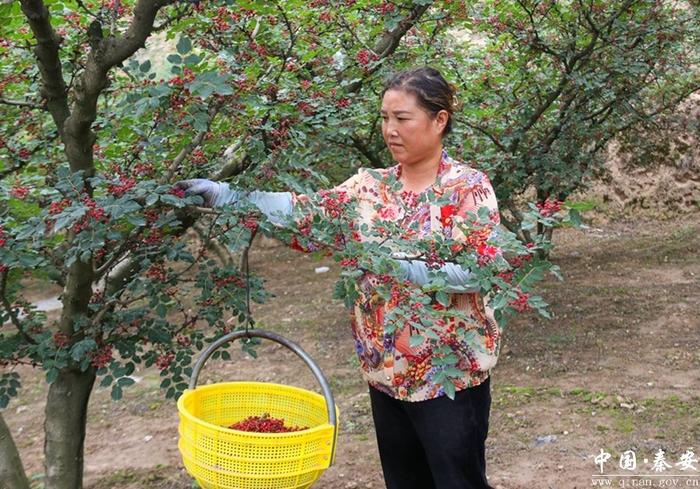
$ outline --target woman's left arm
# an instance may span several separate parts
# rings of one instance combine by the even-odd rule
[[[467,239],[460,227],[470,213],[478,214],[480,208],[487,208],[490,222],[484,226],[488,234],[485,238],[484,242],[496,233],[500,220],[500,216],[494,190],[488,177],[485,173],[472,170],[474,172],[470,178],[465,179],[465,185],[458,186],[454,190],[457,194],[457,204],[454,208],[454,214],[449,216],[453,239],[463,245],[467,245]],[[448,284],[444,291],[450,293],[479,292],[479,286],[474,284],[467,286],[472,275],[469,269],[464,268],[455,263],[448,262],[437,270],[444,273]],[[424,261],[405,259],[398,260],[405,279],[421,286],[430,281],[428,274],[430,270]],[[468,186],[466,182],[471,182]]]

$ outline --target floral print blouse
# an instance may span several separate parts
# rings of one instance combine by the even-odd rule
[[[344,192],[357,202],[360,222],[372,226],[377,220],[392,221],[408,219],[417,221],[419,232],[417,238],[427,239],[433,232],[446,235],[457,241],[474,246],[472,232],[468,237],[455,225],[456,221],[484,206],[488,209],[492,226],[486,228],[480,239],[482,247],[499,222],[499,213],[492,185],[485,174],[452,159],[443,151],[436,181],[430,189],[438,196],[448,197],[450,204],[441,206],[419,202],[418,195],[409,191],[393,192],[384,179],[391,174],[399,178],[402,166],[398,165],[385,169],[370,171],[363,169],[333,190]],[[371,276],[361,278],[360,294],[351,310],[351,325],[356,351],[364,377],[371,386],[397,399],[408,401],[422,401],[445,395],[443,389],[431,380],[440,367],[432,365],[434,347],[427,340],[417,347],[411,347],[409,341],[412,327],[408,325],[386,335],[384,319],[395,305],[388,301],[379,301],[371,293]],[[454,293],[449,295],[449,304],[446,309],[453,309],[462,313],[468,320],[447,315],[438,332],[442,344],[448,344],[458,359],[456,367],[463,374],[458,377],[451,377],[457,391],[480,384],[485,380],[496,363],[500,347],[501,333],[490,308],[486,307],[484,299],[479,293]],[[454,331],[455,327],[465,331],[460,337]],[[373,238],[362,235],[358,239],[367,240]],[[302,196],[294,196],[295,203]],[[291,245],[299,248],[298,242]]]

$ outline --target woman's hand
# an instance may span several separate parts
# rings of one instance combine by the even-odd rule
[[[236,201],[238,197],[238,193],[230,188],[228,184],[221,182],[217,182],[206,179],[190,179],[177,182],[175,187],[186,192],[188,196],[198,195],[202,197],[204,201],[204,205],[208,207],[216,207],[231,203]]]

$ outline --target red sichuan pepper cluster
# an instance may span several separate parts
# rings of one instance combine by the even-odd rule
[[[261,416],[250,416],[229,426],[230,429],[249,432],[264,433],[284,433],[300,431],[308,429],[308,427],[288,426],[284,426],[285,420],[282,418],[271,417],[269,413],[265,413]]]

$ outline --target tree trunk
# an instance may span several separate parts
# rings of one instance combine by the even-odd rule
[[[94,369],[82,373],[77,369],[68,368],[61,371],[57,379],[50,385],[45,412],[45,443],[44,447],[45,463],[45,489],[82,489],[84,443],[86,428],[86,417],[88,403],[95,379]]]
[[[4,489],[30,489],[29,482],[24,471],[16,446],[8,427],[1,413],[0,414],[0,487]]]

